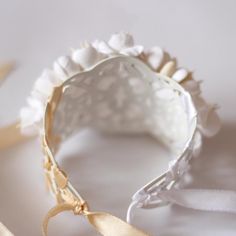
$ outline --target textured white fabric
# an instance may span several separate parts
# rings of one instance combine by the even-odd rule
[[[149,198],[150,194],[157,193],[160,187],[165,188],[174,183],[188,170],[189,163],[195,146],[195,137],[197,121],[197,113],[191,99],[191,97],[179,84],[165,76],[155,73],[149,69],[146,65],[138,60],[131,57],[123,57],[119,56],[104,61],[97,65],[93,68],[86,72],[77,74],[63,84],[63,92],[54,116],[53,129],[53,134],[60,137],[64,140],[68,137],[78,132],[78,130],[87,127],[93,127],[105,132],[126,133],[149,133],[162,142],[171,149],[174,160],[166,172],[160,180],[164,183],[159,183],[159,176],[147,185],[137,191],[136,195],[144,195],[146,202],[145,207],[148,207],[155,200]],[[201,143],[197,142],[197,149]],[[132,198],[137,201],[136,197]]]
[[[82,43],[80,48],[72,51],[71,55],[59,57],[53,64],[53,69],[45,69],[40,77],[36,81],[28,101],[35,100],[38,104],[36,112],[35,110],[35,106],[28,102],[28,107],[22,109],[20,113],[22,130],[25,134],[26,129],[28,133],[32,127],[32,132],[37,131],[37,127],[41,129],[45,105],[52,92],[54,87],[61,85],[66,80],[78,73],[90,69],[98,64],[103,60],[119,55],[124,55],[130,57],[136,57],[149,66],[155,72],[160,72],[160,73],[170,77],[177,82],[182,84],[191,95],[194,100],[194,104],[198,111],[199,120],[198,121],[199,128],[204,135],[208,136],[212,136],[219,130],[220,124],[219,120],[215,111],[215,106],[207,103],[202,99],[199,83],[191,79],[190,82],[186,79],[189,73],[185,68],[178,69],[175,61],[169,57],[169,55],[160,48],[155,46],[145,51],[141,45],[135,45],[132,35],[124,32],[119,33],[113,34],[108,42],[97,40],[95,40],[92,44],[87,42]],[[167,91],[161,91],[158,96],[163,96],[167,99],[172,93]],[[178,111],[173,118],[177,116]]]
[[[55,114],[54,129],[54,134],[64,139],[73,134],[83,127],[93,127],[106,132],[145,133],[149,133],[161,140],[178,155],[184,148],[196,128],[196,112],[191,101],[191,97],[174,81],[153,72],[139,60],[128,57],[121,56],[106,60],[85,73],[80,73],[74,76],[63,84],[63,93],[59,103]]]

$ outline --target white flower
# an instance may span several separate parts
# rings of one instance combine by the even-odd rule
[[[199,130],[207,137],[211,137],[218,133],[221,127],[221,123],[218,115],[216,112],[216,107],[217,106],[206,103],[204,99],[199,96],[198,96],[194,98],[194,99],[195,106],[197,107],[198,115],[198,121],[199,119],[198,126]]]
[[[60,83],[58,79],[55,76],[50,70],[46,69],[47,70],[44,70],[42,74],[36,81],[34,85],[34,90],[38,92],[47,97],[48,97],[52,94],[53,88],[59,84]]]
[[[54,87],[61,83],[60,81],[55,75],[53,71],[47,69],[45,70],[44,70],[42,74],[36,81],[34,85],[34,87],[31,93],[31,94],[27,100],[28,107],[25,107],[20,110],[21,129],[24,134],[31,134],[36,132],[38,128],[37,124],[39,124],[42,120],[44,113],[45,105],[47,100],[52,93]]]
[[[78,65],[77,65],[73,62],[69,56],[61,56],[54,62],[53,67],[55,73],[59,78],[62,82],[64,81],[75,74],[81,71],[83,69]]]
[[[193,145],[193,151],[192,149],[193,153],[194,158],[195,157],[199,156],[200,152],[201,152],[202,144],[202,136],[200,132],[198,131],[197,131],[194,136]]]
[[[21,129],[22,133],[29,135],[35,134],[38,130],[39,127],[36,125],[40,123],[43,117],[44,113],[44,107],[42,103],[38,100],[34,98],[30,97],[27,99],[28,107],[23,107],[20,111]]]
[[[143,46],[139,45],[136,46],[128,48],[123,48],[125,49],[120,50],[120,54],[123,54],[124,55],[136,57],[140,55],[143,51]]]
[[[172,80],[173,79],[179,83],[183,81],[183,80],[187,78],[188,74],[189,74],[187,70],[183,68],[178,69],[172,76]]]
[[[97,40],[92,43],[93,47],[99,52],[105,54],[109,56],[119,54],[121,54],[129,56],[133,56],[135,57],[140,55],[143,51],[143,46],[139,45],[134,45],[134,41],[132,35],[129,34],[124,32],[120,32],[122,33],[117,33],[112,35],[108,42],[102,41]]]
[[[196,96],[201,94],[201,89],[200,87],[201,81],[197,81],[192,79],[190,80],[185,81],[181,84],[192,96]]]
[[[111,48],[118,53],[125,55],[132,56],[136,56],[140,55],[143,51],[143,46],[139,45],[134,45],[134,40],[132,36],[132,35],[129,34],[124,32],[120,32],[122,33],[113,34],[108,42],[108,44],[110,47]]]
[[[147,64],[154,70],[158,70],[162,63],[164,58],[164,54],[163,50],[159,47],[152,47],[152,48],[148,50],[145,52],[146,60]]]
[[[95,40],[92,44],[93,47],[99,52],[107,55],[111,55],[115,53],[116,51],[109,46],[107,42],[98,40]]]
[[[74,62],[78,64],[84,68],[85,69],[90,67],[94,65],[98,62],[105,58],[106,56],[103,54],[97,51],[92,45],[88,45],[87,47],[79,49],[73,52],[72,58]]]
[[[60,57],[53,63],[53,70],[46,69],[35,83],[29,99],[27,100],[28,106],[22,109],[20,113],[22,123],[21,124],[22,128],[31,127],[35,128],[42,120],[44,114],[46,102],[53,92],[54,88],[62,84],[67,79],[79,72],[92,67],[105,58],[115,55],[124,55],[136,57],[142,54],[140,58],[155,71],[159,70],[163,63],[164,57],[164,53],[162,49],[158,47],[154,47],[147,51],[143,52],[143,47],[139,45],[135,45],[133,37],[127,33],[122,32],[112,35],[108,42],[95,40],[92,44],[86,43],[79,49],[74,51],[71,56],[66,56]],[[208,104],[202,99],[201,95],[200,82],[192,80],[185,80],[188,75],[188,70],[181,68],[176,71],[176,67],[174,61],[168,63],[164,66],[166,70],[171,71],[172,79],[178,82],[191,94],[193,101],[198,112],[198,127],[201,132],[202,133],[207,136],[211,136],[218,132],[220,125],[219,119],[215,111],[215,107]],[[170,94],[165,94],[165,98]]]
[[[113,34],[108,42],[108,44],[109,46],[117,51],[120,51],[126,48],[132,48],[134,45],[134,40],[132,36],[132,35],[129,34],[124,32],[120,32],[120,33]]]
[[[23,107],[20,111],[21,127],[24,128],[30,125],[32,125],[35,121],[35,120],[31,118],[34,116],[34,109],[33,109],[29,107]]]
[[[209,137],[213,136],[220,130],[221,124],[220,120],[216,112],[216,106],[214,105],[208,104],[201,96],[201,91],[200,84],[201,82],[191,79],[191,80],[183,82],[182,85],[191,95],[193,101],[198,113],[198,127],[202,134],[205,136]]]

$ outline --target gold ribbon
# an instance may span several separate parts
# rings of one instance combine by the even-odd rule
[[[137,229],[131,225],[114,216],[104,212],[92,212],[88,210],[87,204],[85,202],[81,203],[77,203],[73,204],[67,203],[63,203],[59,204],[50,210],[47,214],[44,220],[43,225],[43,236],[47,236],[47,232],[49,220],[60,213],[66,211],[73,211],[75,215],[83,215],[87,218],[89,222],[101,235],[106,236],[150,236],[142,231]]]
[[[0,66],[0,83],[4,81],[4,80],[7,76],[13,69],[14,67],[14,63],[7,63]]]
[[[0,221],[0,235],[3,236],[13,236],[13,234],[7,229],[5,225],[3,225]]]
[[[20,131],[18,122],[17,122],[2,128],[0,128],[0,149],[8,148],[9,147],[15,144],[28,139],[30,138],[22,135]],[[11,71],[12,71],[14,67],[14,63],[7,63],[5,64],[0,66],[0,85]]]
[[[4,149],[14,145],[20,142],[25,141],[31,138],[32,138],[32,136],[30,137],[23,136],[20,131],[19,124],[18,122],[15,123],[5,127],[0,128],[0,149]]]

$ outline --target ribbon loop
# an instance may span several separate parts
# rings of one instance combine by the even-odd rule
[[[83,215],[87,218],[89,222],[101,235],[106,236],[149,236],[149,235],[136,228],[129,224],[114,216],[104,212],[90,212],[88,209],[88,204],[85,202],[81,202],[75,201],[74,204],[64,203],[59,204],[52,208],[47,214],[44,220],[43,225],[43,236],[47,236],[48,226],[49,220],[57,215],[62,212],[67,211],[72,211],[76,215]]]
[[[86,215],[88,211],[89,207],[88,209],[88,205],[85,201],[81,203],[80,202],[76,202],[74,207],[73,211],[75,215],[79,215],[83,214]]]
[[[49,220],[54,217],[60,213],[64,211],[69,211],[74,209],[74,206],[70,204],[64,203],[60,204],[59,204],[54,207],[50,210],[49,211],[45,217],[43,222],[43,226],[42,228],[43,232],[43,236],[47,236],[48,234],[47,235]]]

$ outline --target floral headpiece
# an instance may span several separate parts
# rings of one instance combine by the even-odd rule
[[[138,190],[134,195],[127,216],[127,222],[131,220],[131,211],[134,207],[143,208],[152,208],[171,203],[175,203],[189,207],[196,208],[191,201],[187,201],[183,196],[187,196],[193,192],[178,191],[180,179],[189,168],[189,163],[192,157],[198,155],[201,148],[203,135],[209,137],[215,135],[220,127],[219,119],[215,111],[217,106],[208,103],[202,98],[200,86],[200,82],[193,79],[192,74],[185,69],[177,67],[176,61],[157,46],[145,51],[141,45],[135,45],[131,35],[125,33],[113,34],[108,42],[96,40],[92,43],[83,43],[80,49],[75,50],[68,56],[58,58],[53,65],[53,69],[46,69],[36,81],[30,96],[27,100],[28,106],[21,110],[21,128],[24,133],[39,133],[42,140],[44,155],[44,169],[51,190],[57,201],[58,205],[49,212],[44,223],[44,231],[45,235],[49,218],[64,210],[73,210],[75,214],[81,214],[86,216],[92,225],[103,235],[148,235],[119,219],[106,213],[90,212],[87,203],[74,188],[66,175],[55,160],[55,156],[62,142],[83,128],[92,127],[106,132],[141,133],[148,133],[163,142],[172,152],[173,159],[170,163],[166,172]]]

